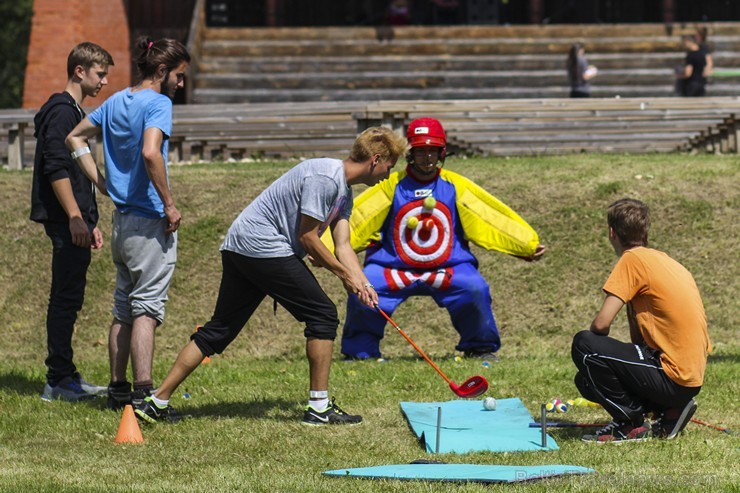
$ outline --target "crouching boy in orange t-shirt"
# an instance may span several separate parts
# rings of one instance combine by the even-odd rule
[[[707,355],[711,350],[704,307],[696,284],[690,272],[666,254],[647,247],[650,219],[647,205],[637,200],[622,199],[609,206],[607,213],[610,241],[619,259],[603,288],[606,298],[590,329],[576,334],[572,344],[572,358],[578,370],[574,383],[585,398],[598,403],[612,416],[613,421],[592,435],[583,436],[583,441],[614,442],[645,439],[652,435],[672,440],[686,425],[698,407],[694,399],[703,384]],[[612,322],[626,303],[631,343],[621,342],[608,336]],[[651,426],[644,418],[647,412],[655,412],[660,418]]]

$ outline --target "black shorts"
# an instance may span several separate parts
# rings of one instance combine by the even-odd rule
[[[296,256],[276,258],[252,258],[228,251],[222,251],[222,277],[215,309],[211,320],[190,337],[205,355],[221,353],[236,337],[265,297],[269,296],[291,313],[296,320],[305,323],[304,335],[308,338],[335,340],[339,321],[336,307],[320,286],[314,275],[302,260]]]

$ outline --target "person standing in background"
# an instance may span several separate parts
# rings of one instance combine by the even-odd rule
[[[141,82],[115,94],[87,117],[67,136],[66,143],[89,179],[110,196],[116,207],[113,216],[111,243],[112,256],[117,272],[112,323],[109,334],[109,349],[111,380],[108,389],[108,407],[115,410],[144,399],[153,389],[152,371],[155,329],[164,321],[164,308],[177,257],[177,232],[181,218],[170,191],[167,164],[168,141],[172,131],[172,99],[178,89],[182,88],[190,57],[185,47],[177,40],[140,38],[137,42],[140,52],[136,62]],[[102,135],[105,146],[105,178],[100,172],[87,146],[87,138]],[[132,364],[133,380],[133,394],[126,378],[129,356]]]
[[[53,94],[34,117],[36,145],[33,176],[30,219],[42,224],[52,244],[52,277],[46,322],[48,356],[45,361],[47,368],[47,380],[41,399],[48,401],[59,399],[74,402],[93,398],[107,389],[89,383],[82,378],[73,361],[72,339],[77,315],[84,303],[87,271],[91,261],[91,249],[102,249],[103,238],[96,225],[99,217],[93,185],[76,164],[64,144],[65,136],[86,116],[80,105],[87,96],[96,97],[107,83],[108,68],[115,64],[110,54],[95,43],[83,42],[74,47],[67,59],[67,82],[63,92]]]
[[[580,43],[574,43],[571,47],[568,56],[566,65],[570,86],[570,98],[583,98],[590,97],[591,90],[589,81],[597,75],[598,71],[596,67],[588,64],[585,54],[585,47]]]
[[[705,72],[707,65],[707,61],[706,54],[700,48],[697,38],[693,35],[684,35],[682,38],[683,46],[687,51],[683,67],[677,71],[678,86],[681,96],[688,97],[702,97],[706,95],[706,81]]]

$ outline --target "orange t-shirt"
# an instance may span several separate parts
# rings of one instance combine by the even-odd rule
[[[634,308],[639,329],[647,345],[662,352],[660,358],[663,369],[674,382],[684,387],[697,387],[703,384],[707,355],[712,349],[708,335],[706,317],[699,291],[691,274],[687,269],[664,253],[650,248],[638,247],[624,252],[603,287],[604,291],[617,297],[626,303],[631,301]]]

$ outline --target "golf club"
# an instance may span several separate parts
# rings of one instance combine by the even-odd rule
[[[583,423],[561,422],[554,422],[548,421],[545,426],[550,427],[571,428],[580,427],[585,428],[596,427],[602,427],[606,425],[606,423]],[[693,423],[711,428],[729,434],[733,434],[732,430],[714,425],[709,423],[692,418],[690,421]],[[528,424],[530,428],[538,428],[543,425],[539,422],[532,422]]]
[[[376,304],[376,308],[379,312],[412,346],[423,358],[426,362],[430,364],[447,383],[453,392],[460,397],[465,398],[474,398],[479,396],[486,392],[488,388],[488,381],[482,376],[478,375],[471,377],[459,385],[456,384],[445,375],[441,370],[422,350],[401,328],[398,324],[397,324]]]
[[[732,430],[722,427],[717,426],[697,419],[692,418],[690,422],[704,426],[729,434],[735,434]]]
[[[559,422],[546,421],[546,427],[551,428],[593,428],[606,426],[606,423],[592,423],[594,424],[586,423]],[[529,425],[530,428],[538,428],[542,427],[542,423],[538,422],[530,422]]]

